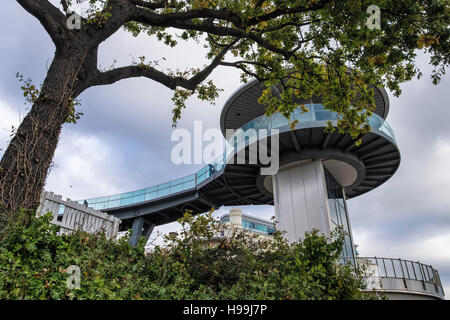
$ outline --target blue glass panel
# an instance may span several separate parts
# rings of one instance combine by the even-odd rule
[[[89,207],[93,206],[96,202],[95,200],[89,200],[85,201],[87,202]]]
[[[143,189],[135,191],[133,193],[134,196],[139,195],[145,194],[146,193],[146,189]]]
[[[110,200],[108,203],[108,208],[110,208],[119,207],[120,205],[120,200]]]
[[[315,113],[316,121],[321,121],[334,120],[336,117],[336,113],[328,111],[320,111]]]
[[[183,179],[178,179],[171,181],[170,184],[171,187],[174,186],[180,185],[183,181]]]
[[[195,187],[195,181],[191,181],[183,183],[182,188],[183,190],[187,190]]]
[[[123,194],[122,194],[120,202],[121,207],[122,206],[132,204],[133,198],[133,193],[131,192]]]
[[[96,204],[96,209],[99,210],[107,209],[108,207],[108,202],[101,202]]]
[[[169,195],[169,188],[164,189],[158,190],[157,197],[158,195],[158,198]]]
[[[336,225],[338,225],[339,224],[337,218],[336,210],[335,201],[334,199],[329,199],[329,205],[330,209],[331,221]]]
[[[151,187],[150,187],[146,189],[146,193],[150,193],[151,192],[156,191],[158,190],[158,186],[153,186]]]
[[[170,186],[170,182],[165,182],[167,183],[163,183],[159,185],[158,186],[158,190],[165,189],[165,188],[169,188]]]
[[[278,128],[284,126],[288,124],[288,120],[280,113],[274,113],[271,118],[272,128]]]
[[[98,197],[100,198],[96,198],[95,201],[96,202],[103,202],[108,201],[108,197]]]
[[[319,104],[315,104],[311,105],[312,108],[310,109],[313,109],[315,111],[321,111],[325,110],[325,107],[323,105]]]
[[[195,174],[191,175],[190,175],[183,178],[182,181],[185,182],[191,181],[195,180]]]
[[[170,192],[171,194],[183,191],[182,186],[181,184],[177,184],[179,185],[171,186],[170,188]]]
[[[157,191],[153,191],[155,192],[150,192],[146,194],[146,200],[151,200],[156,199],[158,195],[157,196]]]
[[[294,120],[298,120],[300,123],[305,122],[315,121],[315,115],[312,111],[308,112],[297,114],[294,115]]]
[[[113,195],[109,197],[108,198],[109,201],[116,200],[120,200],[121,196],[120,194],[116,194],[118,195]]]
[[[146,194],[144,193],[145,194],[135,195],[133,198],[133,203],[137,203],[142,202],[146,200]]]

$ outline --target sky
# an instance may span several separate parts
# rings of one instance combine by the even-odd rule
[[[450,77],[446,75],[438,86],[433,85],[429,77],[432,70],[425,55],[419,55],[417,61],[425,76],[419,80],[415,79],[402,85],[403,93],[398,99],[389,92],[390,110],[388,121],[394,130],[402,158],[400,167],[393,177],[375,190],[348,201],[350,221],[355,244],[359,247],[360,256],[391,257],[423,262],[438,269],[448,300],[450,293]],[[125,80],[109,86],[90,88],[80,96],[83,115],[76,125],[68,124],[64,125],[54,160],[54,165],[47,180],[45,189],[72,199],[84,199],[136,190],[191,174],[200,169],[201,165],[176,165],[171,162],[171,149],[177,144],[170,139],[173,131],[171,91],[159,84],[143,78]],[[28,110],[15,75],[19,72],[37,84],[42,84],[55,49],[50,39],[38,22],[14,1],[5,1],[0,12],[0,62],[0,157],[7,146],[12,126],[17,127]],[[133,38],[130,34],[120,31],[100,46],[99,65],[105,67],[126,65],[141,56],[154,60],[165,58],[160,66],[173,68],[200,67],[206,63],[204,47],[185,44],[170,49],[146,37]],[[205,129],[218,128],[221,109],[229,96],[240,86],[239,73],[229,68],[219,68],[211,76],[223,91],[214,106],[194,98],[188,99],[188,109],[184,111],[177,127],[192,130],[195,121],[202,121]],[[247,214],[268,218],[274,215],[273,206],[248,206],[241,209]],[[155,229],[163,234],[177,229],[177,223],[172,223]],[[223,207],[215,215],[222,215],[230,209]]]

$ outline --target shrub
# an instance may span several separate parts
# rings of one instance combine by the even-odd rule
[[[304,239],[294,244],[288,244],[279,232],[269,241],[241,232],[233,232],[226,238],[214,238],[223,226],[209,214],[196,216],[187,213],[179,221],[183,227],[181,233],[166,235],[163,244],[146,254],[144,249],[145,243],[142,238],[137,247],[133,248],[128,243],[128,236],[115,241],[110,240],[103,233],[91,235],[81,231],[68,235],[58,235],[58,228],[50,224],[51,214],[39,217],[22,213],[18,219],[3,229],[0,235],[0,299],[364,299],[373,297],[362,291],[365,282],[349,267],[339,263],[344,234],[339,232],[332,238],[327,238],[314,231],[305,235]],[[69,289],[66,283],[69,276],[67,268],[72,265],[78,266],[81,271],[80,289]]]

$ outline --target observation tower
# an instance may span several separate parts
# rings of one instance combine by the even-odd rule
[[[361,259],[356,256],[346,200],[359,196],[376,188],[393,176],[400,164],[400,154],[393,131],[386,120],[389,112],[389,100],[384,88],[374,86],[375,110],[368,120],[371,131],[360,137],[362,142],[359,146],[351,136],[334,131],[328,133],[324,130],[330,120],[335,125],[339,114],[324,109],[321,97],[314,97],[297,103],[308,108],[309,112],[303,112],[299,107],[291,116],[291,121],[297,120],[295,128],[291,128],[290,121],[277,112],[270,117],[265,116],[265,107],[257,102],[264,88],[258,81],[254,80],[239,88],[227,101],[221,113],[220,126],[224,136],[229,143],[222,156],[196,173],[179,179],[131,192],[80,201],[90,207],[113,215],[122,221],[121,230],[133,229],[130,241],[134,246],[140,237],[149,237],[154,227],[176,221],[189,209],[195,214],[209,211],[212,207],[254,205],[273,205],[277,222],[277,230],[286,231],[287,240],[296,241],[308,231],[317,229],[327,236],[338,226],[342,226],[347,234],[342,254],[342,259]],[[443,290],[436,270],[430,267],[425,274],[422,263],[417,270],[410,270],[405,260],[389,259],[393,265],[387,269],[383,259],[385,279],[383,290],[400,296],[405,292],[421,297],[443,298]],[[278,143],[277,154],[280,168],[272,175],[264,175],[263,170],[269,166],[258,159],[255,163],[251,163],[252,146],[259,145],[263,140],[268,142],[267,150],[271,149],[273,143]],[[377,259],[365,261],[369,268],[374,267],[378,274],[383,274]],[[229,129],[237,130],[230,138],[225,135]],[[259,134],[264,129],[269,135],[266,140]],[[238,161],[239,155],[244,155],[245,161]],[[394,271],[394,276],[390,276],[389,270]],[[421,277],[417,276],[421,267]],[[402,274],[402,279],[395,276]],[[414,272],[415,278],[409,276]]]

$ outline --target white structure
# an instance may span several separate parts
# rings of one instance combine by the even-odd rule
[[[331,230],[330,210],[328,206],[327,188],[325,178],[323,166],[321,160],[311,161],[303,161],[299,164],[292,164],[280,169],[278,173],[273,177],[273,187],[275,203],[275,210],[278,230],[286,231],[286,238],[291,242],[297,242],[306,232],[316,228],[329,237]]]
[[[38,216],[43,215],[51,211],[53,215],[52,224],[60,227],[60,233],[69,233],[80,229],[87,232],[92,233],[104,231],[109,238],[115,239],[117,236],[119,228],[120,220],[103,212],[89,208],[69,199],[63,201],[61,195],[56,195],[52,192],[44,192],[41,196],[40,205],[37,211]]]

